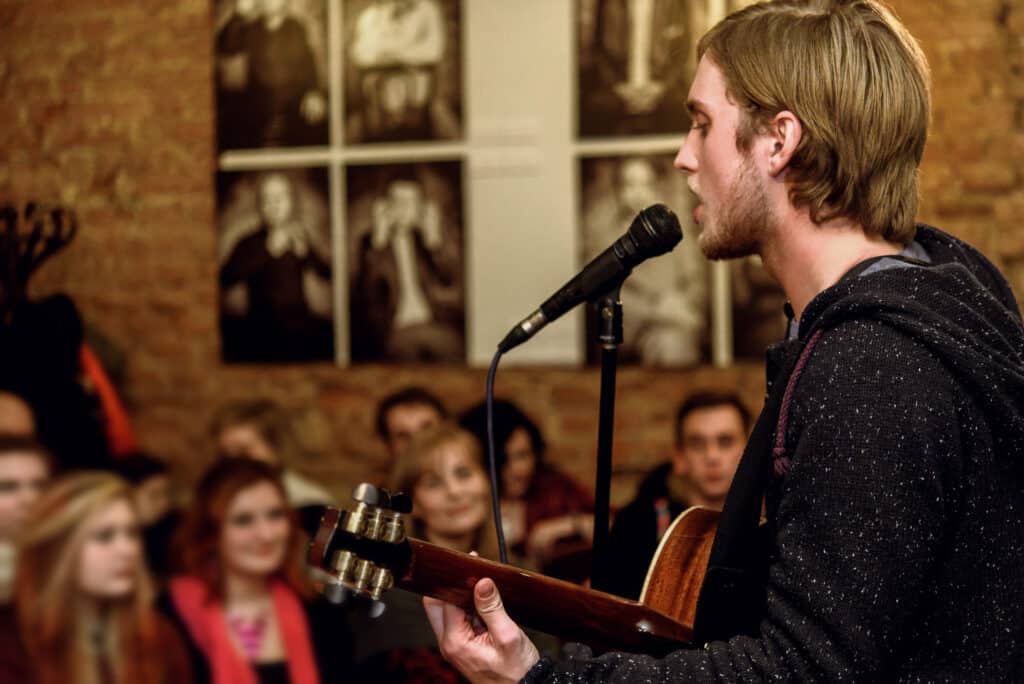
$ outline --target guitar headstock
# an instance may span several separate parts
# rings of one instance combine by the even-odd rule
[[[307,559],[316,576],[324,585],[323,592],[331,602],[341,603],[351,595],[368,597],[372,602],[371,613],[382,613],[383,605],[380,601],[382,594],[393,586],[395,574],[403,572],[410,562],[403,515],[411,511],[411,499],[402,493],[394,494],[365,482],[355,488],[352,495],[354,505],[347,509],[327,507],[324,512],[318,530],[309,548]]]

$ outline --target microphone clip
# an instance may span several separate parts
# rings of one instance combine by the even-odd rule
[[[631,271],[626,273],[611,288],[596,296],[589,302],[595,306],[597,313],[597,338],[603,350],[613,350],[623,343],[624,338],[623,329],[623,310],[620,293],[623,282]]]

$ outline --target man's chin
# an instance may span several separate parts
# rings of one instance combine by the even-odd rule
[[[724,240],[716,236],[712,238],[707,230],[700,234],[699,245],[704,256],[708,259],[714,261],[743,258],[758,253],[757,245],[752,242],[742,242],[734,240]]]

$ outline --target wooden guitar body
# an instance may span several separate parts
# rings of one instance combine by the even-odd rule
[[[687,625],[694,625],[698,598],[708,564],[720,513],[716,511],[701,507],[691,507],[678,516],[669,527],[662,539],[649,568],[639,601],[648,607]]]
[[[392,585],[423,595],[431,596],[473,611],[473,587],[480,578],[489,577],[496,582],[509,615],[519,623],[568,640],[581,642],[600,649],[610,648],[661,656],[688,643],[692,638],[692,622],[718,515],[706,509],[691,508],[676,519],[663,538],[646,581],[640,603],[512,566],[436,546],[414,538],[392,538],[388,541],[362,536],[351,519],[357,515],[328,507],[309,550],[308,562],[320,570],[328,585],[379,598],[382,590]],[[365,515],[367,507],[362,504],[358,515]]]

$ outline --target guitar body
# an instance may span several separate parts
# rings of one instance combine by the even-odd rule
[[[690,508],[676,519],[661,542],[646,581],[640,603],[512,566],[451,550],[409,537],[396,544],[369,542],[340,528],[344,513],[329,507],[309,550],[309,563],[337,581],[334,558],[339,550],[350,552],[380,568],[390,568],[395,586],[423,595],[437,598],[473,612],[473,588],[478,580],[488,576],[497,584],[507,612],[517,622],[570,641],[578,641],[600,649],[611,648],[660,656],[688,644],[692,638],[693,618],[719,514],[706,509]],[[344,586],[351,586],[344,572]],[[357,593],[366,589],[355,586]]]
[[[650,566],[640,597],[640,603],[687,625],[694,625],[698,599],[710,556],[720,514],[710,509],[699,507],[691,507],[678,516],[667,530],[661,541]]]

